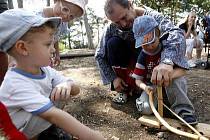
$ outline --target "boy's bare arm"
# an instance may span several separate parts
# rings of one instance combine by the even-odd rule
[[[135,80],[136,85],[140,88],[148,93],[148,92],[153,91],[153,88],[150,86],[146,85],[143,81],[139,80]]]
[[[186,75],[186,70],[182,68],[174,68],[174,69],[172,73],[172,79],[178,78],[182,76]]]
[[[147,89],[146,88],[146,84],[140,80],[135,80],[136,85],[143,90]]]
[[[103,136],[97,131],[95,131],[89,128],[83,124],[81,123],[72,116],[66,112],[59,109],[55,107],[53,107],[51,108],[45,112],[40,114],[39,116],[44,119],[56,125],[64,130],[68,133],[73,135],[73,136],[77,137],[81,140],[105,140]]]

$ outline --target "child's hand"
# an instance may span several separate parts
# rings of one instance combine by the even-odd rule
[[[53,101],[62,100],[66,100],[70,98],[71,88],[71,83],[67,82],[59,84],[53,89],[53,90],[50,96],[50,99]]]
[[[124,80],[119,77],[118,77],[114,79],[113,84],[115,91],[119,92],[123,92],[121,91],[126,90],[126,88],[128,85],[123,81]]]

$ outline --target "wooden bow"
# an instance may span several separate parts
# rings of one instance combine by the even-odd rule
[[[156,109],[153,102],[153,92],[151,91],[147,94],[149,94],[149,102],[152,110],[154,114],[161,124],[164,126],[170,131],[176,134],[187,137],[198,140],[209,140],[209,139],[201,135],[200,132],[199,132],[185,121],[181,118],[175,113],[171,110],[162,102],[162,87],[158,87],[157,92],[158,90],[158,95],[160,95],[161,94],[160,98],[159,96],[158,98],[159,102],[158,100],[158,106],[161,108],[157,109],[160,111],[160,115],[159,113]],[[179,119],[188,126],[191,130],[195,132],[195,134],[193,134],[179,130],[175,128],[170,125],[164,120],[162,116],[163,110],[164,109],[160,109],[163,107],[163,105],[168,109]],[[160,107],[161,105],[162,107]]]

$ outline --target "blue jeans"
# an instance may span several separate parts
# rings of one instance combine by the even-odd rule
[[[112,37],[107,41],[107,45],[106,50],[108,63],[110,64],[118,77],[122,78],[127,85],[128,83],[128,89],[126,89],[126,92],[128,92],[134,88],[135,86],[136,88],[135,81],[133,78],[131,78],[129,73],[134,69],[136,63],[140,50],[141,49],[135,49],[134,47],[134,43],[132,46],[132,43],[124,40],[118,37]],[[114,90],[113,84],[111,82],[111,90]],[[118,67],[117,70],[113,67]],[[122,70],[119,69],[122,68]]]
[[[118,37],[111,37],[107,42],[107,57],[108,61],[111,66],[116,66],[125,67],[123,68],[129,67],[129,65],[131,61],[135,61],[136,63],[141,47],[140,49],[136,49],[135,50],[134,45],[135,44],[131,45],[133,43],[124,40]]]

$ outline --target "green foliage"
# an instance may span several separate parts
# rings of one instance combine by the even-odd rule
[[[65,49],[78,48],[83,48],[87,47],[87,34],[85,29],[83,17],[82,17],[69,23],[70,31],[70,32],[68,35],[64,36],[60,42],[60,46],[62,47],[59,47],[61,51],[65,51]],[[93,10],[94,9],[88,8],[87,7],[86,13],[87,11],[88,22],[90,26],[92,36],[92,40],[95,36],[98,36],[100,28],[104,27],[103,18],[96,16],[96,15]],[[99,37],[96,42],[97,43],[99,39]]]
[[[59,49],[61,53],[67,52],[65,51],[69,49],[66,48],[66,45],[61,41],[59,43]]]
[[[174,23],[175,24],[177,24],[178,20],[178,19],[183,18],[180,14],[184,12],[188,12],[194,9],[199,16],[202,17],[206,11],[210,9],[210,1],[208,0],[149,0],[151,1],[145,0],[134,0],[133,3],[137,6],[144,5],[149,7],[158,11],[164,15],[169,17]],[[60,48],[62,52],[64,52],[68,49],[75,48],[82,48],[87,47],[87,40],[88,42],[87,36],[86,29],[85,29],[83,17],[81,17],[74,21],[69,23],[70,31],[70,33],[63,38],[64,39],[60,41]],[[93,39],[96,46],[99,41],[99,35],[103,28],[105,24],[103,18],[96,16],[92,8],[87,8],[86,13],[87,11],[88,24],[89,22],[92,41]]]
[[[151,1],[145,0],[134,0],[134,2],[137,6],[142,4],[152,8],[160,12],[165,15],[170,17],[172,21],[176,24],[179,17],[178,13],[188,12],[192,10],[196,10],[196,12],[201,18],[205,13],[206,11],[210,9],[210,1],[208,0],[149,0]]]

